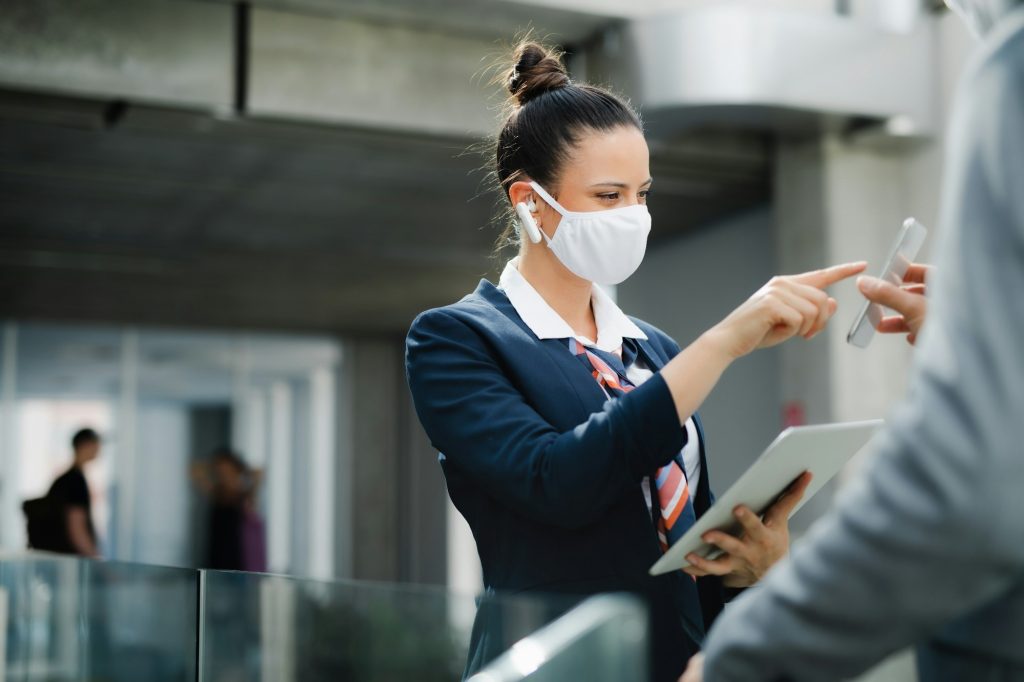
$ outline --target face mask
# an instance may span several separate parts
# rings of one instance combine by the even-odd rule
[[[587,212],[574,212],[566,210],[537,183],[531,181],[532,188],[553,208],[563,216],[553,239],[541,232],[549,247],[562,264],[579,277],[599,284],[610,285],[619,284],[632,275],[642,262],[651,225],[651,217],[645,205],[640,204],[619,208]]]

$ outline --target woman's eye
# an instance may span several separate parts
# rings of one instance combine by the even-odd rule
[[[605,200],[612,201],[616,200],[620,197],[618,192],[609,193],[599,194],[598,197]]]
[[[643,191],[640,191],[638,197],[639,195],[640,200],[645,201],[646,201],[650,193],[650,190],[642,190]]]

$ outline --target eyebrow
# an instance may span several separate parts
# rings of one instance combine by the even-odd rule
[[[614,187],[623,189],[628,188],[628,185],[625,183],[614,181],[609,181],[605,182],[592,183],[591,187]],[[649,178],[641,184],[641,186],[648,185],[653,182],[653,178]]]

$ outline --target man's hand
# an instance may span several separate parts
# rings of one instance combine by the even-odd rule
[[[769,569],[789,551],[788,516],[803,497],[813,475],[805,471],[767,511],[762,519],[746,506],[738,506],[733,513],[743,528],[743,535],[738,538],[721,531],[710,531],[703,536],[703,540],[720,548],[727,553],[714,560],[706,559],[692,553],[685,558],[691,565],[682,570],[696,577],[711,575],[723,576],[723,584],[729,587],[747,587],[759,581]]]
[[[699,653],[691,658],[685,672],[678,682],[703,682],[703,670],[704,658],[703,654]]]
[[[904,285],[899,287],[877,278],[865,276],[858,278],[857,283],[859,290],[869,300],[893,310],[900,314],[886,317],[878,325],[877,330],[882,333],[907,333],[907,341],[914,345],[921,327],[925,321],[927,312],[926,281],[930,276],[932,267],[920,264],[911,264],[904,277]]]

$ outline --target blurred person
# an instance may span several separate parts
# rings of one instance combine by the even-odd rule
[[[257,494],[262,478],[262,471],[249,467],[239,455],[227,447],[217,448],[207,460],[195,462],[191,469],[191,478],[198,489],[210,502],[207,542],[207,567],[216,570],[238,570],[262,572],[266,570],[266,559],[264,525],[257,509]]]
[[[736,512],[747,533],[730,554],[715,562],[696,561],[699,579],[679,571],[653,578],[647,571],[712,503],[703,431],[696,411],[729,365],[740,357],[799,335],[810,339],[824,328],[837,306],[823,288],[862,271],[865,264],[849,264],[796,276],[775,278],[685,349],[651,324],[626,316],[600,286],[622,283],[641,263],[651,222],[645,203],[651,184],[648,149],[636,111],[607,90],[570,82],[558,55],[533,42],[519,46],[504,83],[512,95],[512,111],[498,134],[494,169],[504,196],[521,218],[500,239],[519,243],[519,254],[505,266],[497,287],[486,279],[460,302],[419,315],[407,337],[407,377],[419,419],[439,454],[451,499],[470,524],[477,543],[487,592],[563,593],[583,597],[600,592],[623,591],[644,596],[651,613],[654,680],[675,680],[728,597],[726,590],[755,583],[788,549],[787,515],[802,496],[810,476],[801,477],[763,519],[743,507]],[[467,675],[503,651],[500,623],[481,607],[474,626]]]
[[[57,537],[58,543],[52,547],[39,547],[45,549],[95,558],[99,557],[97,539],[91,509],[91,495],[83,468],[99,456],[101,449],[101,439],[97,432],[90,428],[83,428],[75,433],[72,439],[73,460],[70,468],[55,480],[47,494],[46,499],[61,521],[62,533]]]
[[[875,457],[841,495],[836,510],[819,522],[789,558],[776,567],[757,590],[738,599],[717,622],[706,644],[706,658],[694,658],[684,682],[739,682],[747,680],[834,680],[852,677],[901,647],[916,643],[919,678],[930,681],[1024,680],[1024,369],[1024,194],[1019,186],[1024,175],[1024,0],[949,1],[985,39],[961,83],[951,124],[942,209],[943,228],[931,300],[866,277],[859,284],[864,295],[898,311],[882,323],[882,331],[905,332],[917,345],[909,395],[876,445]],[[908,279],[925,281],[925,269],[917,266]]]

